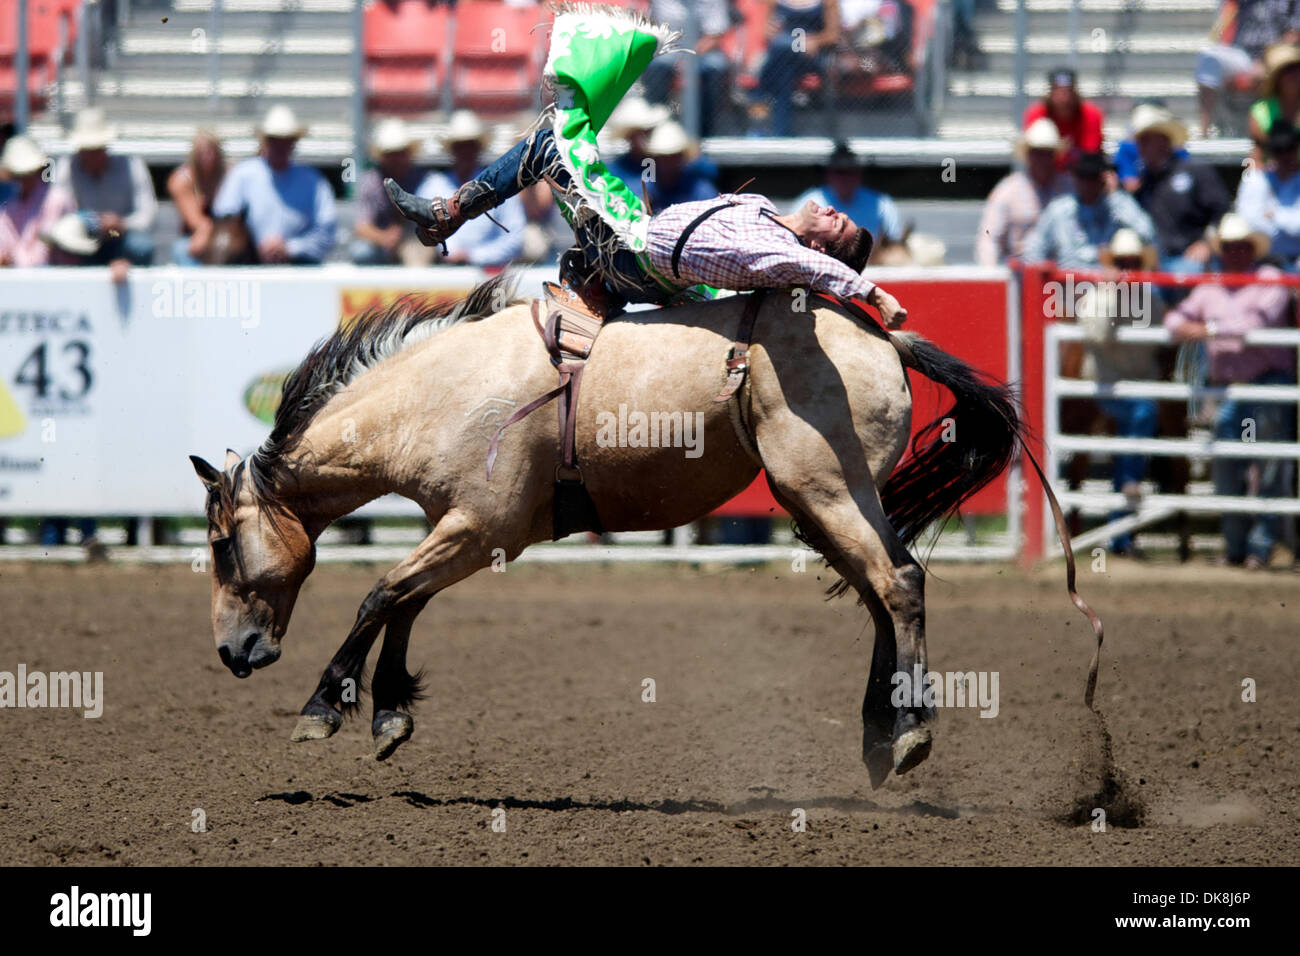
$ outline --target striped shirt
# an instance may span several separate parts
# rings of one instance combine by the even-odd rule
[[[808,287],[844,298],[866,297],[875,285],[840,261],[805,247],[789,228],[775,221],[778,211],[771,201],[759,194],[725,194],[713,199],[675,205],[654,216],[648,228],[647,251],[651,263],[657,271],[681,288],[701,283],[718,289],[742,291],[764,288]],[[688,226],[707,209],[729,201],[736,204],[713,214],[697,226],[683,244],[675,272],[672,259],[678,242]]]

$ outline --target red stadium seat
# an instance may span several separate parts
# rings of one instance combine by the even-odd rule
[[[418,111],[436,106],[439,90],[445,76],[445,60],[450,20],[447,7],[440,4],[431,8],[422,0],[404,0],[396,5],[378,1],[365,10],[363,44],[366,60],[366,86],[371,105],[395,109],[408,108]]]
[[[539,94],[547,30],[550,12],[542,7],[516,8],[494,0],[464,0],[458,5],[451,79],[456,105],[492,109],[516,109],[536,102]]]

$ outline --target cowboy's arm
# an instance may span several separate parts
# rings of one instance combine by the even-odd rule
[[[788,246],[780,251],[765,252],[751,260],[750,269],[755,278],[754,288],[800,286],[831,294],[844,299],[859,299],[877,308],[883,324],[889,328],[897,328],[906,321],[907,313],[894,297],[841,262],[827,255],[799,246],[791,253]]]
[[[305,232],[295,237],[285,239],[285,249],[291,258],[303,258],[316,262],[322,262],[334,244],[337,221],[334,197],[328,183],[322,175],[316,182],[312,222]]]
[[[129,163],[133,196],[133,207],[131,213],[123,218],[124,226],[129,231],[147,231],[151,229],[157,214],[157,201],[155,197],[151,178],[146,165],[140,157],[131,157]]]
[[[1006,211],[1006,206],[996,187],[987,202],[978,229],[974,251],[977,264],[984,266],[996,266],[1000,260],[1000,252],[1004,247],[1004,237],[1008,228],[1009,221]]]

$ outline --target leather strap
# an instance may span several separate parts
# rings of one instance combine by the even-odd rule
[[[714,399],[715,403],[726,402],[739,390],[748,369],[748,352],[757,316],[768,290],[760,289],[749,294],[738,326],[737,335],[726,363],[727,379],[722,390]]]
[[[671,258],[671,266],[673,275],[680,280],[679,265],[680,259],[686,242],[695,229],[711,216],[725,209],[738,205],[735,201],[725,201],[706,210],[699,215],[684,228],[674,248]]]

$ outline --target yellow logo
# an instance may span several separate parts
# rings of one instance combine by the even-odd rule
[[[26,428],[26,420],[19,407],[4,385],[0,382],[0,439],[10,438],[21,434]]]

